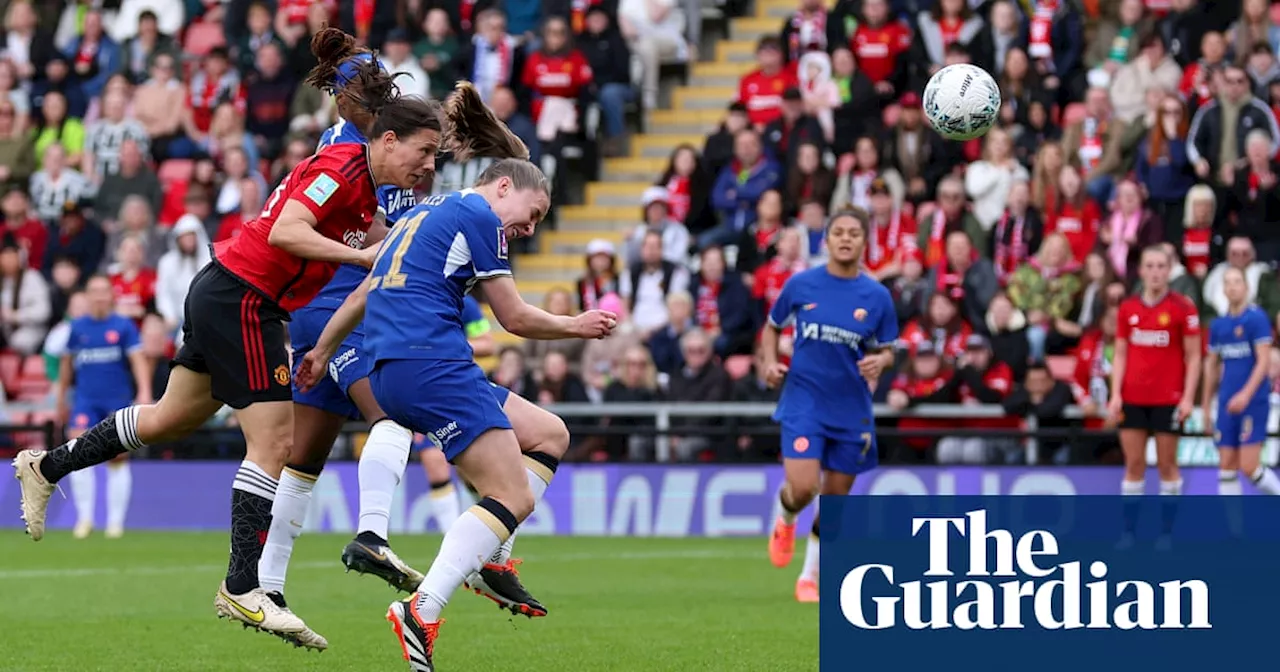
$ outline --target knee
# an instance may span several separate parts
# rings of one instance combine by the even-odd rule
[[[248,454],[253,461],[260,464],[264,462],[277,464],[282,467],[290,458],[294,445],[293,427],[285,426],[264,431],[259,435],[251,437],[246,437]]]
[[[533,493],[526,482],[522,482],[519,487],[512,487],[506,491],[488,496],[498,502],[514,517],[517,522],[523,522],[533,511],[535,504]]]
[[[818,493],[820,489],[820,474],[789,474],[787,478],[787,485],[789,498],[794,505],[807,505]]]
[[[1220,450],[1219,453],[1220,459],[1220,463],[1219,467],[1221,471],[1234,472],[1238,470],[1245,470],[1236,451]]]
[[[563,419],[551,414],[543,429],[536,450],[547,454],[559,460],[567,452],[571,439],[570,433]]]

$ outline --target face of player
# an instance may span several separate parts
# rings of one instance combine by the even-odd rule
[[[508,239],[513,239],[532,236],[538,223],[544,218],[550,207],[549,197],[546,192],[539,189],[529,189],[517,190],[509,179],[501,178],[497,186],[497,200],[490,205],[498,216]]]
[[[110,314],[113,304],[113,292],[109,281],[104,278],[95,278],[89,282],[85,293],[88,300],[88,308],[91,313],[100,317]]]
[[[1165,291],[1168,285],[1171,265],[1168,255],[1161,251],[1145,251],[1141,256],[1140,269],[1140,276],[1146,289],[1152,293],[1159,293]]]
[[[1242,305],[1248,301],[1248,287],[1243,274],[1240,270],[1232,268],[1225,273],[1223,280],[1223,286],[1224,292],[1228,300],[1231,305]]]
[[[845,216],[839,218],[832,223],[827,232],[826,237],[828,252],[831,260],[837,264],[848,265],[855,264],[862,258],[866,243],[865,230],[860,222],[852,217]]]
[[[436,154],[440,141],[439,131],[423,129],[411,135],[400,137],[391,132],[384,134],[381,145],[385,152],[385,166],[388,173],[381,178],[395,186],[410,190],[426,177],[434,173],[436,161]]]

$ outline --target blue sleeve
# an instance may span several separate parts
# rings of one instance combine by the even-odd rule
[[[794,318],[795,309],[794,305],[797,281],[797,276],[793,276],[784,284],[783,288],[769,314],[768,319],[770,325],[779,329],[788,326]]]
[[[731,196],[729,192],[734,190],[736,183],[736,179],[731,170],[727,166],[718,176],[713,186],[711,197],[713,208],[720,210],[734,210],[737,206],[737,201],[735,196]]]
[[[1262,310],[1253,310],[1251,314],[1249,333],[1251,343],[1272,343],[1272,332],[1270,323]]]
[[[64,354],[74,355],[79,349],[77,346],[79,333],[77,327],[79,320],[73,320],[70,325],[66,344],[64,348]]]
[[[1220,354],[1221,344],[1219,334],[1218,324],[1222,318],[1216,318],[1210,323],[1208,331],[1208,341],[1209,351],[1215,354]]]
[[[121,323],[121,345],[126,353],[131,353],[137,350],[141,347],[139,330],[133,321],[126,318]]]
[[[483,210],[463,201],[457,207],[455,215],[459,220],[460,228],[469,246],[476,279],[481,280],[504,275],[508,276],[512,275],[508,251],[508,244],[499,219],[488,209]]]
[[[464,325],[479,321],[485,319],[477,301],[469,296],[465,296],[461,318]]]
[[[896,310],[891,297],[887,291],[879,292],[880,302],[879,310],[876,311],[878,315],[878,323],[874,329],[878,347],[889,347],[894,345],[898,339],[899,333]]]

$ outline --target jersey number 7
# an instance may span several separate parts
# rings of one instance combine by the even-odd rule
[[[376,290],[380,288],[391,289],[404,287],[407,280],[407,274],[401,272],[404,257],[411,245],[414,235],[429,212],[424,210],[412,218],[395,227],[384,241],[375,259],[373,267],[377,270],[388,250],[394,247],[391,260],[384,275],[376,275],[371,278],[370,290]]]

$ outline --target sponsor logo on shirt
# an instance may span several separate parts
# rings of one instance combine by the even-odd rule
[[[318,206],[323,206],[337,190],[339,185],[334,179],[327,175],[321,174],[315,178],[311,184],[304,190],[304,194]]]
[[[1170,345],[1171,339],[1169,332],[1166,330],[1150,330],[1136,329],[1131,332],[1129,341],[1132,345],[1148,347],[1166,347]]]

